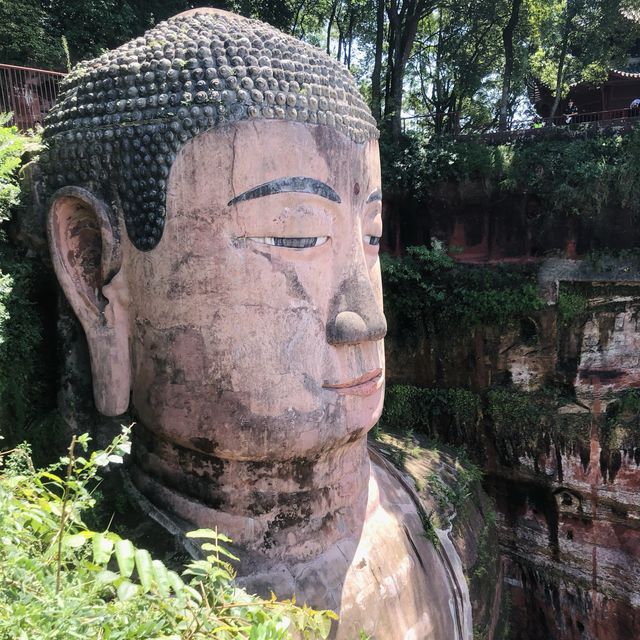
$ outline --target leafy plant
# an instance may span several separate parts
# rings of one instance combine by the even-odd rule
[[[493,425],[498,452],[505,462],[514,461],[522,454],[532,454],[547,449],[549,440],[560,446],[572,445],[578,442],[588,441],[591,417],[590,413],[571,415],[558,414],[559,407],[571,398],[565,397],[563,389],[549,387],[533,392],[527,392],[510,388],[497,388],[488,391],[486,401],[486,412]]]
[[[17,180],[17,171],[20,167],[22,156],[27,149],[37,147],[37,139],[19,133],[15,126],[6,126],[13,114],[7,113],[0,113],[0,222],[6,221],[9,217],[11,208],[18,204],[20,190]]]
[[[18,250],[8,240],[4,228],[0,228],[0,432],[11,446],[27,438],[34,444],[34,456],[37,462],[51,461],[51,451],[55,452],[54,438],[62,432],[61,423],[54,412],[57,374],[56,352],[53,340],[47,338],[47,329],[52,329],[55,321],[52,316],[55,308],[55,289],[50,268],[44,267],[38,258]],[[8,115],[0,116],[0,223],[7,223],[21,206],[18,173],[25,153],[38,151],[38,138],[19,133],[15,127],[7,127]]]
[[[626,389],[616,399],[607,406],[605,418],[601,426],[601,445],[610,449],[624,449],[633,450],[640,445],[640,391],[636,389]]]
[[[477,326],[491,324],[504,325],[535,313],[542,305],[531,269],[511,266],[477,267],[456,263],[438,242],[431,247],[417,246],[408,248],[406,257],[396,258],[383,255],[381,263],[385,293],[385,307],[391,319],[390,334],[405,339],[417,336],[421,330],[427,332],[444,331],[448,333],[465,331]]]
[[[0,479],[0,637],[21,640],[65,640],[74,638],[127,639],[202,640],[206,638],[264,640],[281,640],[296,632],[304,638],[327,638],[335,613],[296,606],[294,601],[264,600],[246,593],[233,583],[234,573],[229,561],[236,558],[222,545],[231,541],[220,533],[206,529],[190,532],[190,537],[203,539],[207,559],[191,562],[181,576],[143,549],[110,531],[92,531],[84,525],[81,515],[95,503],[92,493],[100,469],[110,464],[118,464],[129,450],[128,433],[126,429],[106,450],[88,453],[89,438],[85,435],[73,440],[67,455],[55,465],[39,471],[33,465],[28,447],[21,445],[2,455],[4,465]]]
[[[465,451],[460,449],[452,459],[454,467],[454,476],[448,481],[442,473],[430,473],[426,479],[428,492],[436,499],[439,525],[442,528],[447,528],[472,497],[482,479],[483,475],[479,467],[470,461]]]
[[[387,429],[414,430],[429,434],[434,437],[438,435],[440,422],[452,423],[463,441],[464,434],[468,434],[477,423],[481,415],[481,398],[472,391],[454,388],[449,389],[429,388],[425,389],[409,385],[394,385],[387,388],[384,409],[380,421],[380,426]]]
[[[577,293],[561,291],[558,296],[557,305],[558,323],[563,326],[568,326],[576,319],[585,313],[587,306],[587,300],[584,296]]]

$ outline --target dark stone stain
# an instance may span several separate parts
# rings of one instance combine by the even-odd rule
[[[193,437],[189,440],[197,450],[205,452],[210,454],[214,452],[216,447],[216,442],[204,437]]]
[[[584,472],[586,473],[590,460],[590,447],[580,442],[579,447],[579,455]]]
[[[263,537],[263,545],[265,549],[269,549],[277,540],[277,536],[278,532],[285,531],[293,528],[297,528],[307,523],[312,514],[311,506],[308,501],[299,497],[291,501],[295,503],[291,508],[281,510],[269,524],[266,532]]]
[[[132,457],[135,464],[149,476],[161,484],[190,498],[195,498],[213,509],[221,509],[228,505],[223,485],[220,480],[225,470],[225,462],[221,459],[168,442],[138,423],[135,429],[135,436],[132,449]],[[165,464],[168,459],[173,459],[175,465]],[[211,441],[207,440],[207,447],[216,446]]]
[[[300,281],[294,268],[289,266],[283,268],[282,272],[285,276],[287,287],[287,291],[291,296],[305,301],[311,304],[311,300],[304,287]]]
[[[605,482],[613,483],[618,472],[622,465],[622,455],[620,450],[616,449],[612,451],[605,447],[603,447],[600,454],[600,468],[602,476]]]
[[[486,478],[485,487],[490,495],[495,499],[500,512],[504,514],[511,527],[515,527],[518,519],[529,507],[534,513],[543,515],[547,525],[549,547],[553,560],[559,560],[559,554],[558,533],[559,521],[558,505],[555,496],[550,488],[542,484],[527,482],[519,482],[492,474]]]
[[[189,263],[189,262],[194,256],[193,252],[188,251],[173,265],[172,269],[172,273],[176,273],[181,267]]]
[[[247,506],[248,513],[254,516],[260,516],[270,512],[275,508],[276,504],[275,496],[266,494],[262,492],[252,492],[249,503]]]
[[[265,550],[269,550],[270,549],[274,546],[275,542],[272,532],[268,529],[263,536],[263,541],[262,545]]]
[[[256,480],[274,477],[285,480],[292,479],[303,489],[310,487],[312,484],[314,469],[314,464],[318,458],[296,457],[286,461],[281,462],[265,461],[252,461],[247,463],[247,467],[250,473],[256,476]]]
[[[590,369],[580,370],[580,380],[587,380],[592,377],[598,377],[601,382],[611,382],[625,377],[626,373],[624,370],[616,369],[599,369],[595,370]]]
[[[307,488],[312,485],[313,475],[313,466],[308,459],[299,457],[291,460],[291,471],[293,479],[296,481],[301,488]]]

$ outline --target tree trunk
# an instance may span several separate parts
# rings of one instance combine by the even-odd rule
[[[334,0],[332,4],[331,11],[329,19],[327,28],[326,47],[326,53],[330,55],[331,32],[335,18],[338,4],[338,0]]]
[[[356,19],[356,9],[353,7],[351,7],[348,29],[347,30],[347,40],[345,44],[345,57],[344,62],[348,69],[350,69],[351,63],[351,55],[352,51],[353,35]]]
[[[388,84],[388,90],[385,97],[385,119],[389,120],[391,129],[392,139],[397,142],[401,135],[403,83],[406,66],[411,53],[421,19],[427,14],[427,2],[423,0],[406,0],[401,4],[400,12],[397,12],[395,1],[387,11],[390,22]],[[393,39],[390,37],[393,30]]]
[[[568,5],[566,11],[567,11],[562,38],[561,50],[558,64],[558,68],[556,80],[555,97],[550,115],[551,121],[555,116],[561,99],[562,89],[562,84],[564,80],[564,69],[568,50],[569,38],[571,30],[573,15],[570,10]]]
[[[508,112],[511,83],[514,62],[513,39],[516,28],[519,20],[519,16],[522,0],[513,0],[511,6],[511,12],[509,20],[502,33],[505,57],[505,65],[503,77],[499,116],[499,130],[503,131],[507,130],[508,122]]]
[[[374,64],[372,76],[372,113],[378,123],[380,122],[382,113],[381,79],[384,36],[384,17],[385,11],[384,0],[377,0],[376,30],[375,51]]]
[[[300,19],[300,14],[306,3],[306,0],[301,0],[297,6],[295,11],[293,23],[291,31],[291,34],[295,36]]]

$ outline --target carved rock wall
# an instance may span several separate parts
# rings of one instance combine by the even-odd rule
[[[504,435],[485,413],[468,441],[482,441],[482,448],[473,451],[485,469],[485,488],[496,501],[499,540],[504,560],[504,588],[509,594],[512,609],[510,638],[521,640],[605,640],[631,637],[640,619],[640,433],[637,409],[624,406],[625,393],[640,387],[640,284],[634,272],[621,265],[600,271],[577,261],[553,261],[541,265],[539,283],[548,305],[527,326],[517,325],[504,330],[485,326],[467,334],[421,338],[413,353],[388,343],[390,380],[425,387],[469,386],[486,399],[486,390],[498,386],[528,392],[562,387],[565,401],[541,419],[539,438],[515,424],[509,430],[511,439],[521,437],[522,443],[501,441]],[[559,293],[579,294],[585,302],[584,310],[568,320],[559,318],[557,304]],[[579,429],[564,428],[569,419],[580,425]]]

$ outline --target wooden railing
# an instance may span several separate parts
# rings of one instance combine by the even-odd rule
[[[542,128],[548,126],[569,126],[583,124],[594,124],[601,128],[617,124],[625,124],[629,121],[635,122],[640,115],[640,109],[620,108],[601,111],[589,112],[580,112],[572,114],[559,114],[551,118],[544,118],[536,117],[528,119],[516,120],[512,122],[510,130],[516,130]]]
[[[0,64],[0,112],[10,112],[14,115],[10,124],[15,124],[20,130],[26,130],[42,124],[45,116],[55,102],[58,92],[58,83],[65,74],[53,71],[4,64]]]
[[[538,130],[547,130],[551,127],[560,127],[574,129],[579,129],[583,127],[602,129],[609,127],[631,128],[640,123],[640,109],[621,108],[592,112],[581,112],[574,114],[560,114],[550,118],[534,117],[512,121],[508,130],[502,131],[492,128],[479,134],[483,137],[508,137],[518,135],[525,131],[534,134]],[[426,125],[428,119],[432,119],[432,115],[416,115],[402,118],[402,128],[404,132],[417,131],[423,121]],[[446,131],[454,137],[463,137],[470,133],[465,131],[463,118],[461,121],[455,114],[450,119],[452,131]]]

